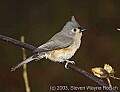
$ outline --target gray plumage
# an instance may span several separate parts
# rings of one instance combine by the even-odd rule
[[[73,28],[77,28],[80,27],[80,26],[77,21],[76,21],[74,16],[72,16],[71,19],[71,21],[68,21],[61,31],[62,33],[62,31],[66,32],[73,29]]]
[[[37,48],[34,52],[34,53],[48,51],[55,50],[63,48],[70,46],[73,42],[73,38],[71,36],[70,38],[69,31],[73,29],[73,28],[77,28],[80,27],[80,26],[76,20],[75,20],[74,16],[72,16],[71,21],[68,21],[61,31],[53,36],[49,41],[42,45]]]
[[[11,68],[11,71],[14,71],[18,68],[25,64],[30,62],[34,60],[39,60],[45,57],[45,53],[37,53],[31,56],[25,60],[19,63]]]
[[[16,65],[11,68],[11,71],[14,71],[21,66],[22,66],[22,65],[34,60],[39,60],[45,57],[47,58],[49,54],[50,56],[50,51],[56,50],[69,47],[70,46],[73,44],[76,45],[74,37],[70,32],[73,32],[70,30],[77,28],[78,28],[79,30],[80,26],[76,20],[75,20],[74,16],[72,16],[71,21],[68,21],[61,31],[56,34],[49,40],[44,44],[40,46],[35,50],[34,51],[34,55],[30,57]],[[78,41],[77,45],[78,43],[78,45],[72,53],[71,55],[70,53],[71,56],[67,55],[69,56],[66,58],[70,57],[73,55],[80,45],[81,41],[80,41],[82,34],[81,35],[76,41],[76,42]],[[81,32],[81,29],[80,30]]]
[[[37,48],[34,52],[34,53],[38,53],[43,52],[55,50],[63,48],[70,46],[73,42],[73,39],[69,37],[62,35],[64,34],[57,33],[59,34],[54,35],[49,41],[42,45]],[[57,38],[57,39],[56,40],[56,38]]]

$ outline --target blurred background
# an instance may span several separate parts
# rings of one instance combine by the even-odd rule
[[[120,77],[120,31],[116,31],[120,26],[120,0],[92,0],[94,1],[88,0],[2,0],[0,4],[0,34],[4,35],[20,40],[20,36],[23,35],[26,37],[25,41],[30,44],[37,47],[45,42],[55,34],[55,33],[60,31],[67,21],[69,21],[72,15],[74,15],[76,19],[80,24],[83,28],[88,29],[83,34],[81,47],[71,59],[75,61],[76,65],[87,71],[91,73],[91,68],[99,66],[103,67],[105,63],[109,64],[116,70],[115,76]],[[28,64],[28,74],[31,90],[31,92],[50,92],[50,86],[65,85],[73,86],[71,85],[82,86],[90,85],[93,86],[98,86],[98,84],[84,76],[77,73],[71,70],[66,70],[63,65],[56,63],[52,62],[48,60],[43,59],[38,62],[34,61]],[[20,47],[1,41],[0,42],[0,92],[25,92],[25,87],[22,74],[22,68],[17,69],[15,72],[11,72],[10,69],[12,66],[22,61],[22,51]],[[118,80],[111,79],[112,86],[118,86],[120,92],[120,81]],[[32,55],[31,51],[26,50],[28,56]],[[105,91],[99,91],[102,92],[107,92]],[[105,79],[103,80],[107,83]],[[91,92],[90,90],[86,92]]]

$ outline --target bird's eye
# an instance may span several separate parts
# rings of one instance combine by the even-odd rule
[[[74,29],[72,30],[75,32],[78,30]]]

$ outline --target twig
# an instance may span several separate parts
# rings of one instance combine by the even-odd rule
[[[109,87],[112,87],[109,77],[107,77],[107,82],[108,80]]]
[[[114,79],[120,80],[120,78],[113,76],[109,76]]]
[[[120,31],[120,28],[117,28],[118,31]]]
[[[97,83],[98,85],[103,86],[110,87],[105,83],[104,82],[104,81],[87,72],[84,70],[74,65],[70,64],[68,64],[68,68],[74,70],[72,71],[78,72],[78,73],[83,75],[87,77]],[[30,50],[33,51],[37,48],[33,46],[26,43],[23,43],[17,40],[13,39],[12,38],[1,35],[0,34],[0,39],[4,41],[11,42],[9,43],[16,44],[17,42],[17,45]],[[109,92],[118,92],[115,90],[109,90]],[[63,65],[66,63],[62,63]]]
[[[27,68],[27,64],[24,64],[23,67],[23,76],[25,84],[26,92],[30,92],[29,81],[28,81]],[[23,60],[27,59],[26,58],[26,55],[25,48],[22,48],[23,56]],[[25,40],[24,36],[21,36],[21,42],[25,42]]]

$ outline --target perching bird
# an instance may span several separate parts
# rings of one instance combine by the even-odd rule
[[[66,61],[65,68],[67,68],[68,63],[74,64],[76,62],[67,60],[70,59],[75,53],[80,46],[81,42],[82,32],[86,30],[82,28],[75,19],[74,16],[72,16],[70,21],[68,21],[61,31],[57,33],[49,40],[44,44],[40,46],[36,49],[34,51],[34,55],[33,55],[25,60],[16,65],[11,68],[11,71],[14,71],[21,66],[31,61],[35,60],[39,60],[45,57],[47,60],[47,58],[51,60],[51,61],[58,62],[62,62]]]

